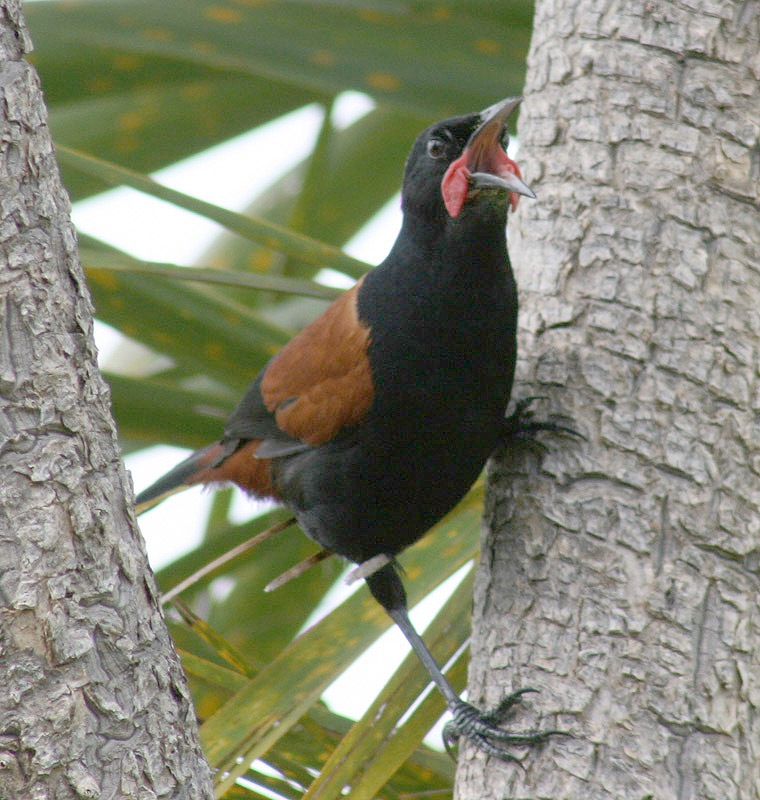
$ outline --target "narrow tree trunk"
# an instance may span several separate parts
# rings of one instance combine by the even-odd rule
[[[521,162],[539,200],[522,203],[511,228],[510,246],[521,290],[521,356],[518,393],[549,396],[549,407],[569,414],[586,441],[551,440],[544,459],[533,453],[494,461],[476,599],[470,687],[472,700],[490,707],[515,687],[537,687],[515,727],[540,724],[573,732],[527,755],[523,769],[465,750],[459,762],[458,798],[749,800],[760,797],[760,395],[760,191],[760,26],[758,2],[637,0],[602,6],[589,0],[538,1],[525,98],[520,117]]]
[[[67,197],[61,187],[37,76],[22,57],[29,44],[18,0],[0,3],[0,397],[0,733],[0,799],[5,800],[96,798],[211,798],[209,771],[200,750],[195,719],[185,679],[156,600],[157,592],[130,506],[131,493],[118,450],[106,385],[98,372],[92,336],[92,310],[76,250]]]

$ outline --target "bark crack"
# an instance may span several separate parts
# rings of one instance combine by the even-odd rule
[[[661,504],[659,524],[659,529],[656,547],[655,560],[655,575],[660,576],[664,565],[668,532],[670,524],[668,509],[669,495],[665,494]]]
[[[700,613],[696,630],[696,640],[694,650],[694,668],[692,678],[692,683],[695,690],[698,690],[698,682],[702,670],[703,654],[703,648],[705,635],[709,613],[709,606],[715,582],[711,580],[707,585],[700,608]]]

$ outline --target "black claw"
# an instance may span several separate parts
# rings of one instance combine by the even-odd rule
[[[531,396],[517,401],[514,412],[504,420],[504,429],[505,439],[531,439],[536,433],[545,432],[552,433],[556,435],[576,437],[584,440],[588,437],[566,424],[562,424],[562,420],[572,423],[572,418],[561,414],[553,414],[549,420],[538,421],[533,419],[534,413],[529,407],[536,400],[547,399],[541,396]]]
[[[465,735],[468,740],[473,742],[478,749],[503,761],[514,762],[520,764],[522,760],[500,747],[498,747],[490,742],[485,735],[479,734]],[[457,757],[455,750],[460,738],[463,736],[450,721],[444,726],[443,737],[445,748],[449,756],[455,761]]]
[[[491,712],[484,715],[484,717],[494,724],[499,724],[505,722],[509,717],[513,716],[514,709],[522,701],[522,695],[529,693],[538,693],[537,689],[526,687],[516,691],[509,695]]]
[[[518,436],[528,436],[540,432],[546,432],[578,438],[585,440],[588,438],[574,428],[549,420],[541,421],[529,422],[521,426],[517,433]]]
[[[449,722],[444,725],[442,736],[444,745],[447,753],[452,760],[456,762],[456,755],[455,748],[458,743],[459,738],[459,734],[453,731],[449,727]]]

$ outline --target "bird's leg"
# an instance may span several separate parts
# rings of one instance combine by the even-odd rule
[[[413,626],[408,615],[405,592],[393,565],[389,564],[366,579],[373,594],[384,607],[405,636],[444,698],[454,718],[444,726],[443,738],[448,752],[452,755],[452,748],[463,736],[480,749],[503,760],[520,761],[508,751],[510,747],[538,745],[554,735],[563,735],[562,731],[509,732],[499,727],[524,693],[535,690],[523,689],[509,695],[492,713],[484,713],[459,698],[442,672],[426,645]]]

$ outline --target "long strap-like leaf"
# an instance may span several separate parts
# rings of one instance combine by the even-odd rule
[[[369,269],[370,265],[349,256],[339,249],[262,219],[236,213],[162,185],[149,177],[57,143],[56,148],[58,161],[81,170],[112,185],[125,185],[210,219],[230,230],[267,247],[314,265],[331,268],[358,277]]]

